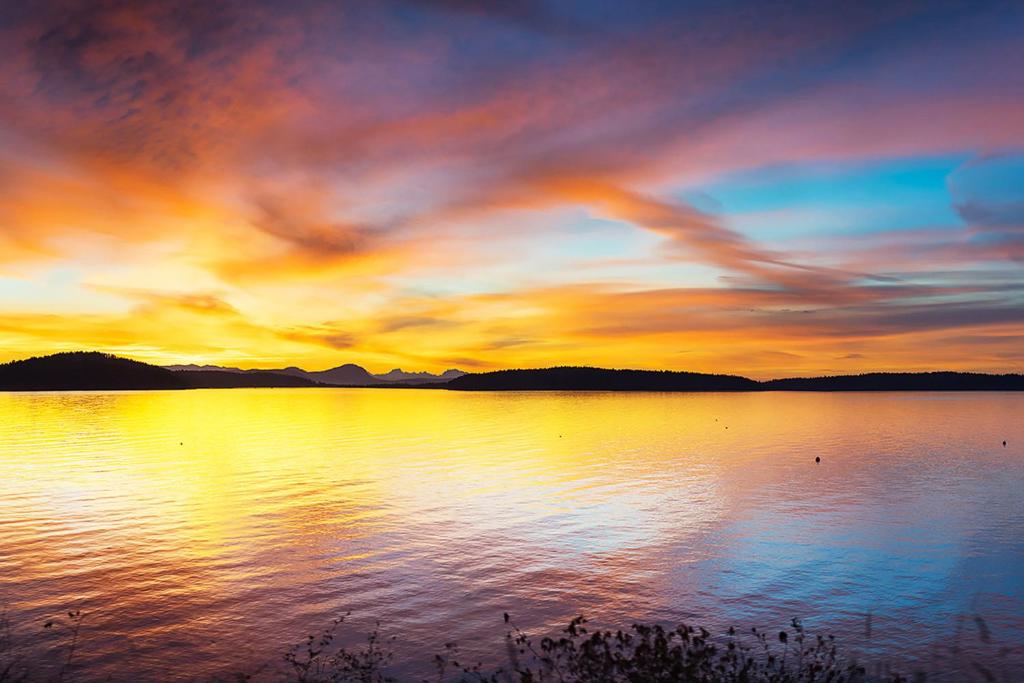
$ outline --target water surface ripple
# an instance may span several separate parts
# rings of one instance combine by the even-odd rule
[[[501,651],[503,610],[533,632],[556,628],[581,610],[599,623],[618,624],[634,619],[778,628],[797,615],[812,632],[830,630],[858,652],[891,659],[930,658],[950,633],[966,639],[975,614],[986,618],[995,646],[1021,652],[1024,629],[1024,394],[727,394],[469,393],[387,390],[256,389],[225,390],[0,394],[0,609],[6,609],[18,641],[46,650],[60,637],[42,622],[76,607],[86,613],[78,659],[81,680],[191,679],[280,663],[279,652],[349,609],[357,632],[378,619],[404,642],[399,657],[413,661],[455,640],[473,657]]]

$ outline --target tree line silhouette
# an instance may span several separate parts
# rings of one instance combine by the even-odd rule
[[[871,373],[854,375],[788,378],[759,381],[736,375],[685,372],[562,366],[543,369],[519,369],[462,375],[445,383],[394,383],[386,386],[410,388],[440,388],[465,391],[653,391],[678,392],[723,391],[1024,391],[1024,375],[952,372],[896,373]],[[136,390],[209,388],[350,386],[343,383],[321,382],[286,372],[264,371],[235,372],[205,369],[174,370],[99,352],[66,352],[0,364],[0,391],[87,390]]]

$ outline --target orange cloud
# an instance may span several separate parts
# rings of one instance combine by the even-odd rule
[[[1020,62],[1019,13],[1011,7],[838,6],[811,13],[787,6],[605,9],[612,17],[539,2],[486,10],[457,3],[281,6],[245,3],[104,2],[36,2],[6,16],[0,31],[0,273],[1,355],[85,347],[122,351],[150,360],[327,366],[350,360],[383,365],[494,367],[572,362],[765,372],[940,366],[1017,369],[1022,304],[1012,269],[1024,255],[1011,210],[975,193],[950,190],[963,230],[879,229],[857,240],[823,233],[796,246],[771,234],[745,235],[727,215],[680,199],[738,170],[819,160],[881,159],[904,155],[1016,153],[1024,142],[1024,91],[1011,65]],[[70,313],[55,317],[42,302],[26,313],[25,282]],[[99,305],[98,293],[120,297],[130,314]]]

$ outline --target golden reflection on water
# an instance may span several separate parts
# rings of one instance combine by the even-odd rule
[[[507,608],[533,627],[552,626],[580,609],[601,618],[771,618],[801,615],[840,625],[871,608],[940,619],[957,610],[952,597],[971,589],[969,573],[981,562],[987,572],[986,587],[1008,624],[1019,618],[1024,588],[1006,564],[1023,559],[1018,530],[1024,520],[1015,493],[1023,483],[1020,416],[1024,397],[1005,394],[483,394],[390,390],[202,390],[193,392],[0,394],[0,596],[13,618],[32,623],[74,606],[91,613],[92,645],[83,656],[116,673],[128,651],[134,672],[158,672],[177,660],[198,675],[221,670],[254,651],[275,653],[343,608],[383,619],[419,647],[436,649],[439,640],[501,633],[496,618]],[[893,641],[914,641],[912,617]]]

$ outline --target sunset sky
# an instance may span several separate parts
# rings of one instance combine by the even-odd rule
[[[440,0],[396,2],[3,2],[0,6],[0,361],[72,349],[97,349],[156,363],[207,362],[256,368],[295,364],[315,370],[355,361],[369,369],[468,370],[572,364],[733,372],[755,377],[888,370],[1024,370],[1024,3],[573,2]]]

